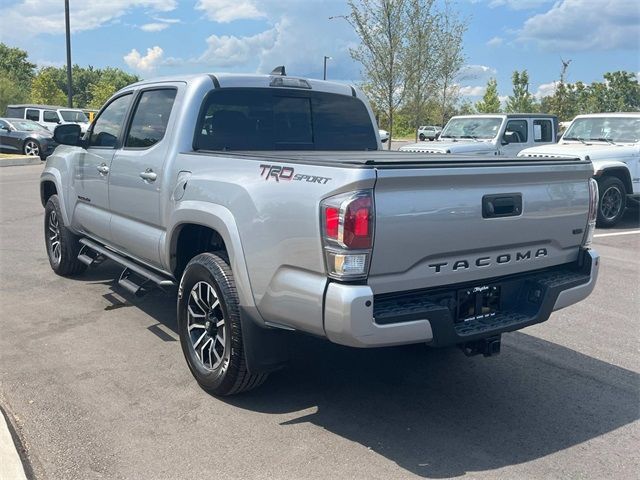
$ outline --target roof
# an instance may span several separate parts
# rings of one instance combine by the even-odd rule
[[[623,117],[636,118],[640,118],[640,112],[612,112],[608,113],[600,113],[584,114],[578,115],[574,118],[595,117]]]
[[[16,104],[12,105],[7,105],[7,108],[33,108],[50,109],[54,110],[58,109],[69,110],[81,110],[83,109],[74,107],[54,106],[50,105],[30,104]]]
[[[558,117],[556,115],[539,113],[496,113],[492,114],[480,114],[458,115],[454,117],[462,117],[466,118],[470,117],[475,118],[493,118],[497,117],[516,118],[529,118],[533,117],[538,118],[547,118],[554,119]]]
[[[201,82],[204,80],[211,81],[216,88],[231,88],[235,87],[250,88],[268,88],[274,77],[280,77],[277,75],[255,74],[221,73],[200,73],[202,74],[180,75],[168,76],[148,79],[135,83],[124,88],[123,90],[152,84],[176,82],[183,82],[188,84]],[[282,78],[301,79],[306,80],[311,86],[313,91],[318,91],[342,94],[352,96],[356,96],[355,90],[350,84],[333,81],[326,81],[288,75]]]

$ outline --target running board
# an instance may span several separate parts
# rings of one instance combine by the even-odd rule
[[[100,256],[108,258],[123,266],[124,270],[119,278],[118,283],[124,288],[135,295],[140,295],[144,290],[145,285],[150,282],[160,287],[172,287],[176,285],[174,281],[154,272],[150,269],[139,264],[95,242],[86,238],[81,238],[80,242],[83,246],[78,256],[79,260],[84,263],[89,260],[88,265],[94,264]],[[85,249],[85,247],[93,252],[97,255],[93,258]],[[142,282],[137,282],[139,276]]]

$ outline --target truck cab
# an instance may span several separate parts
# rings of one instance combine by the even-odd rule
[[[624,214],[625,206],[640,203],[640,113],[598,113],[600,114],[579,115],[570,124],[558,144],[525,149],[518,154],[522,157],[578,158],[591,160],[594,171],[594,177],[599,183],[599,201],[598,226],[606,228],[615,226]]]
[[[417,143],[404,146],[399,150],[415,152],[441,154],[458,154],[515,156],[523,149],[539,145],[556,143],[557,117],[543,114],[484,114],[480,115],[466,115],[452,117],[442,131],[436,142],[429,144]]]

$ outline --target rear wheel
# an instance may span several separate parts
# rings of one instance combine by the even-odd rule
[[[182,349],[191,372],[201,386],[206,390],[216,395],[231,395],[257,387],[266,380],[267,374],[252,375],[247,370],[240,319],[238,298],[233,274],[227,262],[217,255],[210,253],[203,253],[193,258],[186,267],[180,285],[177,308],[178,312],[178,328]]]
[[[626,190],[622,181],[616,177],[605,177],[599,181],[599,191],[600,195],[598,209],[597,226],[605,228],[613,227],[622,217],[624,213],[626,204]]]
[[[41,153],[41,147],[38,141],[30,138],[24,142],[23,147],[23,151],[24,155],[32,156],[36,156],[40,157]]]
[[[45,207],[44,230],[46,248],[50,265],[54,272],[62,276],[71,276],[79,274],[86,270],[86,265],[79,261],[77,257],[81,247],[78,237],[74,234],[65,226],[61,212],[58,195],[52,195],[47,202]]]

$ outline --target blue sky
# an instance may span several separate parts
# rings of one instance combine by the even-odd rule
[[[360,67],[350,59],[348,51],[358,40],[344,20],[328,17],[349,13],[344,0],[70,0],[71,10],[73,62],[81,65],[116,66],[146,77],[186,72],[268,72],[276,65],[284,64],[291,75],[322,77],[323,55],[329,55],[328,78],[337,80],[359,81]],[[456,7],[470,25],[464,39],[466,66],[459,82],[463,94],[473,101],[480,96],[489,77],[497,77],[500,95],[509,95],[511,88],[511,72],[527,68],[530,76],[530,91],[540,94],[551,93],[563,59],[572,59],[567,80],[589,82],[600,79],[606,71],[626,70],[638,73],[640,69],[640,0],[457,0]],[[26,49],[31,59],[40,65],[63,65],[65,60],[63,0],[0,0],[0,41]]]

